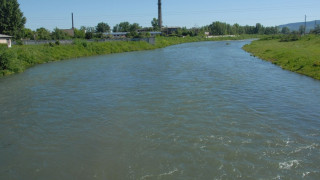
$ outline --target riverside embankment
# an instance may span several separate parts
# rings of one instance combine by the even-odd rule
[[[301,74],[309,76],[316,79],[320,80],[320,35],[307,35],[295,41],[281,42],[281,38],[271,39],[263,39],[254,41],[250,44],[243,47],[243,49],[260,58],[271,62],[277,65],[286,70],[292,71]]]
[[[25,71],[28,68],[38,64],[48,63],[49,62],[75,58],[91,56],[108,54],[126,52],[134,51],[149,50],[166,47],[172,45],[190,42],[206,41],[235,40],[253,38],[253,36],[247,35],[241,35],[243,36],[231,37],[224,37],[212,39],[208,39],[201,37],[156,37],[156,44],[152,45],[146,42],[88,42],[84,40],[75,40],[73,44],[65,45],[48,44],[44,45],[21,45],[23,46],[16,45],[9,49],[6,48],[6,46],[0,46],[0,76],[8,75]]]

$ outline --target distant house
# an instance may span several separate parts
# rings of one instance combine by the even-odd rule
[[[178,30],[182,28],[180,27],[166,27],[164,28],[163,28],[162,32],[168,35],[174,34],[177,33]]]
[[[5,34],[0,34],[0,44],[7,44],[9,49],[10,47],[11,49],[11,43],[12,45],[11,40],[12,36],[4,35]]]
[[[107,36],[111,36],[113,38],[125,38],[126,36],[129,32],[115,32],[111,33],[102,33]]]
[[[62,29],[60,30],[68,34],[69,36],[74,37],[74,29]]]

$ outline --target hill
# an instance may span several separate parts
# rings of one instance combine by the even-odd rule
[[[278,26],[280,30],[284,27],[288,27],[291,31],[299,31],[299,29],[301,25],[304,26],[305,24],[305,22],[296,22],[298,23],[294,23],[286,24]],[[306,32],[308,32],[313,29],[315,28],[315,22],[318,25],[320,25],[320,20],[317,20],[313,21],[308,21],[307,24],[306,28]]]

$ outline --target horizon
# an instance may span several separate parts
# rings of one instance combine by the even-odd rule
[[[293,23],[304,22],[304,16],[307,15],[307,21],[314,21],[320,19],[320,11],[316,8],[320,6],[320,2],[313,0],[307,0],[303,2],[285,0],[279,1],[271,0],[267,2],[257,2],[252,0],[238,1],[232,0],[221,2],[214,2],[207,0],[201,0],[196,3],[189,0],[180,0],[168,1],[162,0],[163,25],[168,27],[175,26],[191,28],[192,27],[202,27],[216,21],[225,22],[229,24],[233,24],[237,23],[243,26],[248,25],[252,26],[259,22],[264,26],[276,26]],[[74,15],[74,20],[75,28],[80,28],[81,26],[94,27],[100,22],[108,23],[112,27],[121,22],[127,21],[131,23],[137,23],[141,26],[146,27],[151,27],[151,22],[153,18],[157,18],[158,10],[157,0],[141,0],[137,2],[125,0],[121,2],[113,0],[108,1],[98,0],[89,3],[82,0],[78,1],[74,0],[65,1],[59,0],[54,1],[44,0],[39,2],[35,0],[18,0],[21,9],[27,19],[25,27],[34,30],[41,27],[51,30],[55,28],[67,29],[72,27],[71,16],[72,12]]]

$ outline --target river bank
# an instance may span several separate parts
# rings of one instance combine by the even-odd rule
[[[256,37],[256,35],[240,35],[242,36],[230,37],[224,37],[212,39],[208,39],[203,37],[156,37],[156,44],[152,45],[146,42],[88,42],[84,40],[75,40],[73,44],[65,45],[54,44],[36,45],[21,45],[23,46],[16,45],[9,49],[6,48],[6,46],[0,46],[0,77],[3,76],[23,72],[28,68],[38,64],[49,63],[47,62],[57,61],[75,58],[91,56],[108,54],[126,52],[156,49],[178,44],[191,42],[208,41],[235,40],[247,39]]]
[[[277,65],[286,70],[292,71],[301,74],[320,80],[320,36],[312,35],[307,35],[296,41],[284,42],[280,42],[280,39],[270,39],[272,40],[264,39],[254,41],[250,44],[243,47],[243,49],[252,54],[264,60],[269,61]]]

